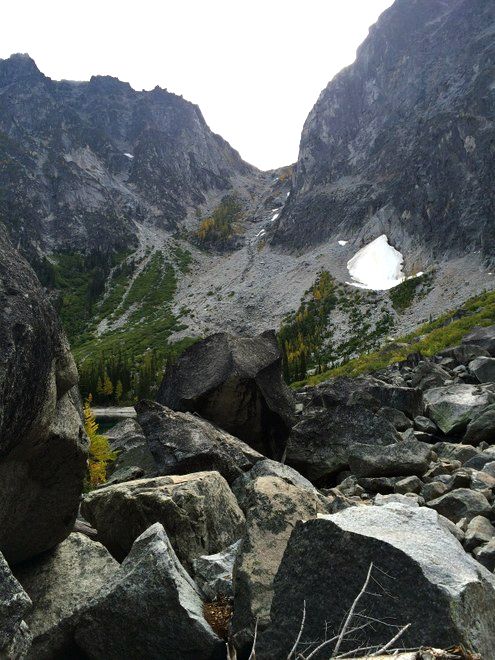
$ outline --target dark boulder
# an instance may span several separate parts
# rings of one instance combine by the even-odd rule
[[[490,516],[491,512],[491,507],[487,499],[482,493],[471,490],[468,488],[458,488],[428,502],[427,506],[433,508],[440,514],[452,521],[456,523],[464,517],[468,522],[477,516]]]
[[[161,384],[157,397],[158,402],[176,411],[197,413],[271,458],[281,458],[288,434],[293,422],[295,403],[293,395],[283,380],[281,357],[275,333],[270,331],[255,338],[242,338],[223,333],[214,334],[188,348],[167,371]]]
[[[469,444],[477,445],[483,442],[487,442],[490,444],[495,444],[495,404],[492,404],[481,410],[469,423],[462,441]]]
[[[355,611],[374,617],[368,626],[367,619],[358,615],[351,622],[352,633],[344,639],[340,653],[361,647],[374,646],[375,651],[393,637],[400,627],[411,624],[397,642],[398,647],[415,648],[429,646],[440,648],[461,644],[487,658],[495,657],[495,639],[493,635],[492,614],[495,603],[495,578],[469,556],[435,513],[427,508],[388,504],[384,506],[353,507],[335,514],[296,524],[275,579],[270,625],[259,641],[256,659],[285,660],[300,630],[304,603],[306,615],[301,642],[317,643],[338,634],[353,602],[364,585],[369,570],[372,578]],[[319,660],[332,656],[332,644],[314,656]]]
[[[8,242],[4,230],[0,226],[0,550],[10,563],[22,561],[50,548],[68,536],[75,521],[86,469],[86,440],[82,429],[77,388],[77,371],[66,340],[56,316],[32,270]]]
[[[495,358],[481,356],[476,358],[468,364],[468,370],[475,376],[478,382],[482,383],[495,382]]]
[[[142,401],[136,405],[139,423],[145,434],[148,447],[153,457],[159,475],[187,474],[200,471],[217,470],[230,484],[264,457],[247,444],[196,415],[189,413],[175,412],[159,404],[148,401]]]
[[[32,639],[32,635],[23,619],[31,608],[32,602],[18,581],[13,575],[7,563],[0,553],[0,658],[8,660],[12,659],[23,658],[30,647]]]
[[[462,339],[462,344],[470,346],[471,345],[479,346],[487,351],[491,356],[495,356],[495,324],[487,327],[478,327]]]
[[[140,476],[147,477],[152,477],[157,475],[157,468],[142,429],[136,420],[131,418],[125,418],[105,433],[108,438],[112,450],[117,453],[117,457],[115,461],[111,466],[111,476],[112,482],[120,482],[128,480],[128,475],[135,473],[137,469],[140,470]]]
[[[412,439],[384,446],[361,444],[355,444],[349,451],[349,464],[352,473],[359,477],[390,477],[416,475],[421,476],[425,473],[429,465],[431,454],[430,446],[416,440]]]
[[[359,443],[379,446],[397,443],[401,438],[391,423],[359,405],[350,405],[336,404],[327,409],[310,408],[306,411],[301,420],[293,429],[287,444],[286,461],[313,482],[335,474],[348,467],[350,453],[355,445]]]

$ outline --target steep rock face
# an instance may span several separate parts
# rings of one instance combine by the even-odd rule
[[[198,107],[163,89],[137,92],[128,84],[108,76],[93,76],[89,82],[54,81],[42,74],[28,55],[14,55],[0,62],[0,209],[8,219],[11,234],[27,253],[37,247],[45,252],[52,248],[127,248],[136,236],[135,222],[149,221],[170,229],[186,215],[187,209],[205,201],[204,193],[210,190],[221,192],[231,189],[231,176],[255,173],[222,138],[210,131]]]
[[[47,301],[33,272],[8,241],[5,231],[0,225],[0,550],[9,562],[23,561],[63,540],[70,532],[76,516],[86,468],[86,444],[78,408],[77,370],[53,308]]]
[[[357,243],[369,241],[384,233],[409,259],[410,266],[416,253],[461,255],[479,249],[488,257],[493,257],[495,247],[492,221],[495,196],[491,182],[495,128],[495,5],[485,0],[396,0],[393,6],[382,15],[359,50],[355,63],[336,76],[321,94],[305,124],[293,180],[293,190],[281,219],[274,241],[292,248],[316,244],[333,236],[343,238],[354,236]]]

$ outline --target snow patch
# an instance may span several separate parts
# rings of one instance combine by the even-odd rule
[[[403,255],[388,243],[387,235],[383,234],[360,250],[347,262],[347,268],[353,281],[347,283],[363,289],[380,290],[388,290],[400,284],[405,278],[402,270],[403,260]]]
[[[130,159],[132,159],[135,157],[132,154],[128,153],[124,153],[124,157],[125,156]]]
[[[257,234],[256,233],[256,238],[263,236],[265,233],[266,235],[266,231],[267,230],[263,229]]]
[[[341,246],[345,246],[348,242],[349,241],[343,240],[339,240],[338,243]]]
[[[279,215],[280,217],[280,212],[276,212],[272,217],[270,221],[273,222],[278,219]]]

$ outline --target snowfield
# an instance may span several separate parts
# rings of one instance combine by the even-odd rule
[[[403,255],[388,243],[387,235],[383,234],[360,250],[347,262],[347,269],[353,281],[347,283],[361,288],[379,291],[391,289],[401,283],[405,278],[402,270],[403,260]]]

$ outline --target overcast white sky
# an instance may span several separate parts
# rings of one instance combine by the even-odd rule
[[[136,89],[150,89],[159,84],[199,105],[210,127],[230,142],[246,160],[264,170],[296,161],[302,126],[319,93],[339,70],[353,61],[357,47],[367,35],[368,28],[394,0],[37,0],[17,0],[3,3],[0,27],[0,59],[16,52],[28,52],[44,74],[56,79],[88,80],[93,74],[109,74],[128,82]]]

